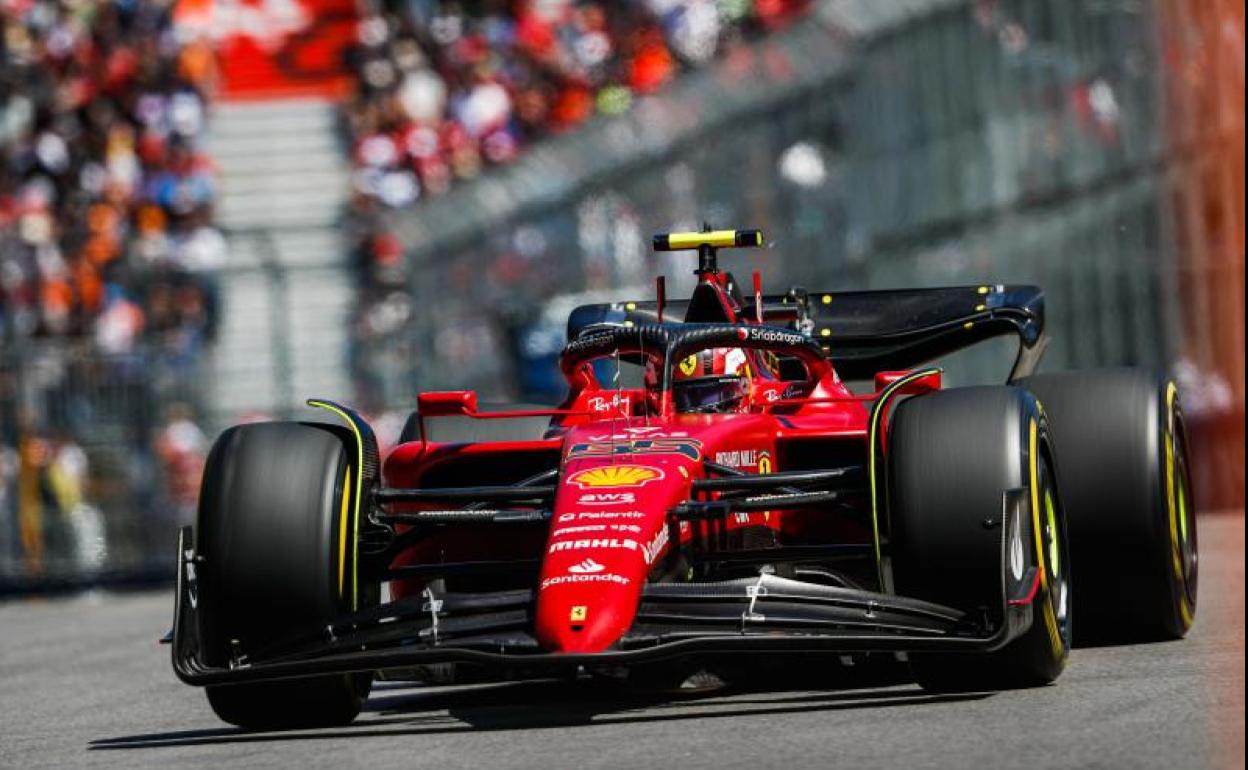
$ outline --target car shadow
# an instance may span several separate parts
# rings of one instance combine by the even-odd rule
[[[727,718],[868,708],[909,707],[986,698],[990,693],[930,694],[913,685],[884,680],[875,682],[874,689],[860,689],[862,681],[840,678],[833,682],[810,682],[809,677],[802,687],[788,687],[783,683],[744,683],[702,692],[659,692],[633,689],[600,680],[537,680],[461,686],[432,687],[382,682],[367,702],[364,713],[353,725],[331,729],[254,732],[228,727],[137,734],[97,739],[90,742],[89,750],[117,750],[226,744],[239,744],[500,731]]]

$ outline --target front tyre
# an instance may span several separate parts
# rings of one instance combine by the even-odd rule
[[[1034,396],[1012,386],[955,389],[912,398],[897,406],[888,446],[892,571],[897,593],[962,609],[972,618],[987,617],[996,625],[1005,621],[1003,586],[1013,595],[1030,585],[1036,589],[1024,600],[1033,613],[1029,630],[1000,650],[989,653],[918,653],[909,656],[913,675],[924,688],[936,692],[1008,689],[1043,685],[1054,681],[1066,665],[1071,641],[1070,563],[1061,498],[1057,488],[1047,423]]]
[[[206,466],[200,502],[198,527],[199,625],[205,663],[226,666],[233,654],[254,654],[302,629],[315,629],[343,613],[376,603],[376,586],[361,584],[356,567],[355,466],[350,433],[330,425],[276,422],[231,427],[216,441]],[[269,682],[206,687],[207,697],[215,713],[225,721],[251,730],[349,724],[358,714],[371,686],[371,674],[348,674]]]

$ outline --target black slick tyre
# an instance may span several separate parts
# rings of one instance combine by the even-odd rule
[[[1006,596],[1034,587],[1025,601],[1033,616],[1028,630],[1001,649],[988,653],[917,653],[910,656],[911,673],[924,688],[935,692],[999,690],[1043,685],[1054,681],[1066,666],[1071,640],[1071,598],[1065,527],[1045,418],[1033,396],[1014,387],[976,387],[943,391],[906,400],[895,409],[888,444],[890,553],[895,592],[963,610],[971,618],[986,618],[996,627],[1005,622]]]
[[[314,629],[344,612],[376,602],[376,588],[359,583],[355,561],[354,481],[356,474],[351,433],[333,425],[276,422],[233,427],[221,435],[209,456],[202,487],[197,530],[200,641],[206,663],[217,666],[226,665],[233,654],[253,655],[303,629]],[[251,730],[347,724],[357,716],[371,686],[372,674],[348,674],[291,680],[206,687],[209,704],[222,720]]]
[[[1048,415],[1062,469],[1059,487],[1067,512],[1079,601],[1075,622],[1078,644],[1130,643],[1180,638],[1189,630],[1195,617],[1198,570],[1197,530],[1188,462],[1186,435],[1176,387],[1164,377],[1146,370],[1119,369],[1069,372],[1033,376],[1019,383],[1037,396]]]

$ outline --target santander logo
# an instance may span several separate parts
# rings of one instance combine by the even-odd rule
[[[603,571],[605,567],[591,558],[586,558],[581,562],[568,568],[568,571],[575,574],[590,574]]]

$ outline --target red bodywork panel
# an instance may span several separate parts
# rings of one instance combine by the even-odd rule
[[[561,466],[550,529],[541,540],[514,532],[455,531],[423,541],[406,552],[394,565],[444,561],[540,558],[535,635],[545,648],[558,652],[594,652],[609,648],[631,626],[642,587],[652,572],[661,570],[671,545],[667,514],[674,506],[691,499],[692,481],[705,477],[704,460],[753,474],[782,471],[786,445],[801,441],[838,439],[857,443],[865,453],[867,410],[862,401],[845,392],[839,401],[816,402],[779,416],[768,411],[729,415],[685,414],[662,419],[634,417],[600,420],[570,417],[571,425],[549,440],[458,445],[412,442],[398,446],[384,462],[384,482],[390,487],[420,487],[424,475],[462,463],[513,463],[522,456],[557,454]],[[801,527],[811,514],[800,511],[735,513],[726,526],[728,531],[749,527],[765,527],[778,531]],[[678,535],[685,542],[697,536],[702,523],[681,523]],[[421,590],[420,582],[392,584],[395,598]]]
[[[668,512],[693,498],[692,482],[706,476],[705,461],[755,475],[784,471],[791,458],[801,458],[800,470],[815,467],[810,459],[836,444],[862,464],[866,461],[870,401],[879,395],[856,396],[847,389],[825,358],[806,362],[807,379],[783,381],[758,358],[752,358],[748,399],[732,414],[677,414],[666,391],[657,401],[643,389],[609,389],[598,383],[589,364],[564,365],[571,392],[559,409],[475,415],[475,393],[422,394],[419,405],[432,420],[436,414],[494,420],[550,415],[552,424],[543,438],[455,445],[415,441],[397,446],[382,466],[384,486],[406,488],[483,484],[513,484],[538,472],[559,467],[550,527],[519,531],[449,529],[408,548],[393,566],[439,562],[539,559],[534,636],[550,652],[587,653],[608,650],[632,625],[644,584],[672,568],[668,558],[674,532],[682,544],[706,535],[707,522],[682,522],[673,530]],[[870,531],[830,519],[826,511],[793,510],[733,514],[722,528],[782,534],[819,529],[845,541],[870,542]],[[716,281],[708,282],[717,288],[727,321],[738,323],[739,308]],[[396,598],[423,589],[421,581],[391,583]],[[902,393],[939,387],[939,376],[919,379]],[[881,373],[880,388],[896,382],[901,373]]]

